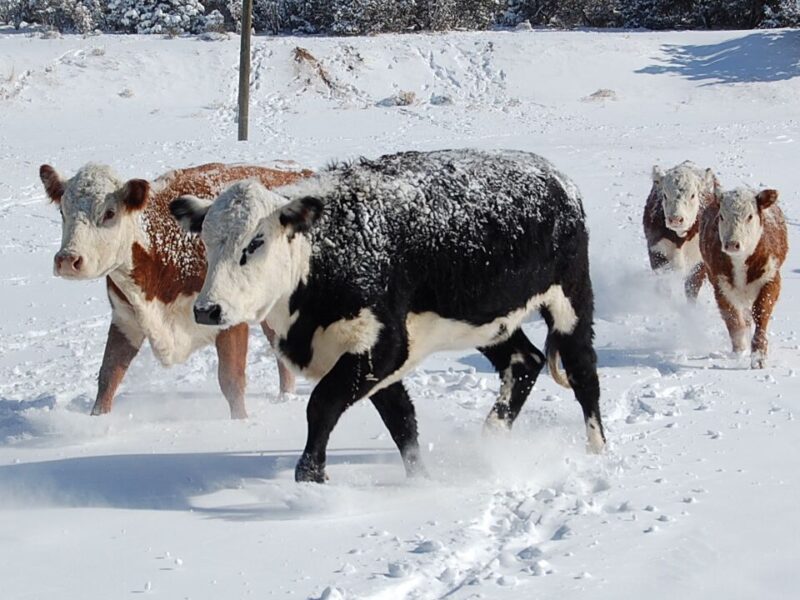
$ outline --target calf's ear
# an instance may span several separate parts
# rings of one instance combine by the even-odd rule
[[[143,209],[147,201],[149,193],[149,184],[146,180],[138,179],[132,179],[127,181],[120,192],[120,199],[125,208],[130,212],[132,212]]]
[[[777,201],[778,197],[778,191],[774,189],[765,189],[759,193],[756,197],[757,205],[759,210],[763,210],[773,205]]]
[[[60,203],[64,192],[64,183],[53,167],[47,164],[40,165],[39,174],[40,178],[44,186],[46,192],[50,200],[55,203]]]
[[[317,198],[309,196],[298,199],[290,202],[281,208],[279,218],[281,225],[290,229],[292,233],[308,231],[321,214],[323,209],[323,204],[321,200]]]
[[[192,195],[184,195],[172,201],[169,206],[171,214],[185,231],[195,234],[199,234],[202,230],[203,223],[208,210],[213,202],[212,200],[202,199]]]
[[[664,176],[664,172],[658,165],[654,165],[652,171],[652,179],[655,184],[660,184]]]
[[[716,182],[716,178],[714,173],[711,168],[707,168],[704,172],[704,177],[706,185],[711,189],[714,189]]]

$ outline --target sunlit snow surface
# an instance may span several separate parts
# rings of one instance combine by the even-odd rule
[[[751,372],[748,357],[734,358],[707,286],[696,306],[686,306],[679,279],[650,275],[640,221],[653,164],[668,168],[686,159],[714,168],[724,186],[777,187],[793,245],[797,234],[800,33],[794,31],[689,33],[517,32],[348,38],[256,38],[254,42],[250,141],[235,142],[238,38],[221,42],[129,36],[43,38],[0,32],[0,234],[0,587],[4,598],[101,599],[148,596],[167,598],[584,598],[791,598],[798,588],[800,433],[794,416],[800,358],[797,254],[792,250],[783,269],[784,287],[771,327],[769,367]],[[462,147],[527,149],[545,157],[580,187],[590,230],[603,410],[611,448],[603,457],[587,456],[580,409],[569,393],[543,374],[508,439],[483,438],[480,432],[500,382],[478,352],[438,354],[406,379],[417,408],[429,480],[408,482],[393,444],[373,408],[365,402],[348,411],[331,437],[327,486],[296,485],[292,470],[305,441],[305,402],[311,387],[302,381],[295,397],[277,399],[278,375],[261,333],[252,330],[247,422],[231,422],[217,383],[214,349],[201,350],[183,365],[165,371],[146,348],[134,363],[109,417],[89,417],[110,314],[102,282],[78,283],[52,278],[51,260],[60,242],[60,218],[38,182],[38,165],[48,162],[68,176],[89,160],[110,164],[122,178],[155,177],[171,168],[213,161],[270,163],[289,160],[314,169],[335,161],[396,151]],[[309,50],[327,71],[326,81],[293,58],[296,45]],[[416,97],[411,106],[384,106],[389,96],[411,91]],[[537,320],[525,326],[535,344],[543,343],[545,327]]]

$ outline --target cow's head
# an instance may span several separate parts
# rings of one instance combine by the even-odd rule
[[[242,322],[261,322],[280,298],[291,293],[299,280],[306,275],[310,253],[310,245],[302,233],[311,227],[322,211],[322,201],[308,197],[289,202],[286,198],[268,190],[257,181],[241,181],[230,186],[214,201],[202,200],[192,196],[183,196],[171,202],[170,211],[185,230],[200,234],[206,249],[208,269],[204,285],[194,305],[195,319],[198,323],[215,326],[229,326]]]
[[[704,195],[713,192],[715,187],[715,177],[712,169],[699,170],[687,161],[665,172],[656,165],[653,169],[653,181],[661,189],[662,205],[665,218],[666,226],[682,237],[686,235],[695,223]]]
[[[778,192],[773,189],[766,189],[758,193],[745,187],[723,192],[720,204],[718,225],[719,235],[723,251],[732,257],[747,258],[754,252],[761,238],[763,230],[764,211],[775,203],[778,197]]]
[[[51,201],[58,205],[62,218],[62,240],[61,247],[54,257],[54,275],[72,279],[89,279],[101,277],[123,264],[127,257],[134,239],[136,215],[146,204],[150,187],[147,181],[139,179],[122,182],[108,166],[89,163],[84,166],[70,179],[62,179],[50,165],[41,165],[40,178]]]

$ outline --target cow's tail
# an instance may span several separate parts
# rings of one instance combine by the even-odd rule
[[[565,388],[571,388],[571,385],[567,377],[560,367],[560,356],[551,332],[549,330],[545,343],[545,351],[549,372],[554,381]]]

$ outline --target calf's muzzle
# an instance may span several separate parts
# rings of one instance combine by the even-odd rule
[[[195,321],[199,324],[208,325],[217,325],[221,324],[222,311],[220,306],[217,304],[212,304],[199,307],[196,304],[193,308]]]
[[[81,269],[83,265],[83,260],[81,256],[72,253],[59,251],[54,258],[54,270],[56,275],[61,276],[71,276],[80,274]]]
[[[741,243],[737,241],[729,241],[724,244],[724,251],[727,253],[738,253],[741,249]]]

